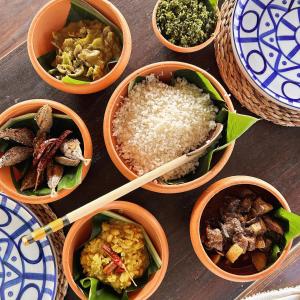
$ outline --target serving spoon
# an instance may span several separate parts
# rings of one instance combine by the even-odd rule
[[[28,245],[45,237],[82,218],[90,214],[109,203],[120,198],[121,197],[152,181],[169,172],[199,157],[206,152],[206,151],[219,137],[223,129],[223,124],[217,123],[209,138],[202,146],[167,163],[139,177],[112,191],[69,213],[62,217],[57,219],[46,225],[35,230],[31,233],[23,237],[22,240],[25,245]]]

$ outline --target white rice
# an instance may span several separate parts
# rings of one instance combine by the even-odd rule
[[[135,85],[114,116],[113,125],[113,136],[115,136],[118,144],[117,149],[119,154],[126,162],[136,174],[140,176],[162,165],[163,164],[199,147],[208,138],[210,131],[216,127],[215,120],[217,109],[212,103],[210,96],[194,85],[189,83],[184,79],[177,78],[173,87],[160,81],[153,75],[149,75],[144,82]],[[177,169],[164,175],[161,179],[166,180],[179,178],[195,170],[198,165],[197,160],[188,163]]]

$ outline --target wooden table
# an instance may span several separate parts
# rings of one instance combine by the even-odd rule
[[[126,1],[115,0],[113,1],[123,13],[129,24],[133,38],[133,49],[129,65],[121,78],[105,91],[96,94],[83,96],[65,94],[50,87],[40,79],[31,66],[27,55],[26,44],[21,45],[0,60],[0,112],[20,101],[35,98],[45,98],[63,102],[76,111],[86,123],[91,133],[94,147],[94,160],[89,174],[80,187],[69,196],[50,206],[60,216],[127,182],[114,166],[105,149],[102,132],[102,122],[106,105],[113,91],[124,77],[138,68],[150,63],[168,60],[184,61],[201,67],[211,73],[221,81],[215,59],[213,45],[197,53],[184,55],[171,52],[160,44],[154,35],[151,26],[151,14],[156,0],[141,1],[137,0]],[[189,236],[189,221],[192,208],[197,198],[209,184],[190,192],[176,195],[164,195],[139,189],[124,198],[143,206],[155,215],[165,230],[168,238],[170,250],[170,263],[165,279],[158,290],[150,299],[178,300],[185,299],[193,300],[204,299],[232,299],[245,289],[249,284],[227,282],[215,276],[205,269],[194,253]],[[262,120],[256,125],[237,142],[231,159],[219,175],[212,182],[227,176],[244,174],[258,177],[267,181],[279,189],[286,198],[294,211],[300,213],[300,163],[299,159],[300,147],[299,129],[280,127]],[[0,57],[4,55],[7,51],[23,41],[32,15],[45,1],[38,0],[24,1],[8,1],[0,0],[0,4],[8,6],[8,10],[1,10],[0,17],[3,21],[0,30]],[[238,112],[247,112],[237,101],[233,101]],[[76,299],[75,295],[69,290],[66,299]],[[296,276],[300,277],[300,270]]]

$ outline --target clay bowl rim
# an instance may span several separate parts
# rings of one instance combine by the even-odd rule
[[[220,192],[230,187],[243,184],[256,186],[263,189],[272,194],[283,207],[289,211],[291,211],[288,203],[283,196],[277,189],[267,182],[255,177],[237,175],[239,176],[226,177],[212,184],[198,197],[193,209],[190,221],[190,237],[194,251],[201,262],[207,269],[216,275],[224,279],[235,282],[244,282],[253,281],[264,278],[276,270],[283,262],[287,256],[292,246],[292,241],[288,243],[282,253],[276,261],[276,262],[263,271],[248,275],[239,275],[228,272],[219,267],[215,264],[212,261],[209,257],[202,244],[200,236],[200,221],[204,210],[211,199]]]
[[[110,2],[106,0],[100,0],[107,5],[114,14],[120,23],[119,29],[122,31],[123,39],[122,51],[117,63],[109,73],[97,80],[83,85],[69,84],[63,82],[50,75],[41,65],[38,61],[33,46],[34,35],[40,16],[46,11],[59,3],[67,0],[51,0],[44,5],[43,5],[33,18],[28,31],[27,38],[27,49],[30,60],[35,70],[42,79],[43,80],[53,87],[65,92],[81,94],[88,94],[103,90],[119,78],[127,66],[131,55],[132,47],[132,39],[129,26],[125,18],[118,8]],[[105,14],[104,10],[102,13]]]
[[[218,7],[216,11],[217,19],[217,20],[215,29],[210,38],[198,45],[190,47],[184,47],[176,45],[167,40],[161,33],[159,29],[158,29],[156,17],[158,7],[161,1],[162,0],[158,0],[153,10],[152,17],[152,27],[155,34],[159,41],[167,48],[176,52],[183,53],[191,53],[202,50],[203,49],[207,46],[212,43],[212,42],[216,37],[219,34],[221,26],[221,17],[220,12]]]
[[[166,274],[168,266],[169,260],[169,250],[168,241],[164,230],[159,222],[154,215],[147,210],[141,206],[134,203],[121,200],[123,201],[115,201],[101,208],[87,216],[75,222],[71,227],[66,237],[63,249],[62,255],[62,259],[63,269],[70,287],[77,296],[81,299],[86,299],[85,295],[81,291],[76,284],[73,279],[72,273],[72,269],[70,263],[70,246],[73,242],[75,236],[80,229],[82,225],[89,221],[94,215],[102,211],[109,210],[115,211],[116,210],[140,211],[149,221],[155,230],[158,236],[158,242],[161,246],[161,256],[162,264],[161,268],[157,271],[146,285],[136,292],[146,288],[149,283],[153,281],[153,283],[151,286],[151,290],[147,291],[143,297],[134,295],[133,300],[146,300],[158,289],[162,282]],[[138,222],[139,224],[143,226],[142,222]],[[129,216],[128,218],[136,221]],[[121,212],[119,214],[123,215]],[[124,214],[126,217],[126,212]]]
[[[10,107],[1,113],[0,116],[3,120],[0,125],[0,126],[6,123],[10,119],[27,113],[29,112],[21,113],[20,111],[24,107],[26,107],[26,110],[33,110],[46,104],[50,105],[54,109],[64,114],[69,116],[77,126],[81,134],[83,142],[84,148],[84,157],[92,158],[93,154],[93,147],[91,137],[88,129],[85,123],[77,113],[67,106],[61,103],[52,100],[44,99],[29,99],[16,104]],[[87,166],[83,165],[82,173],[81,182],[80,184],[71,189],[64,189],[58,192],[56,197],[51,198],[51,195],[39,196],[29,196],[18,193],[14,188],[8,187],[2,183],[2,180],[0,180],[0,189],[8,196],[14,199],[23,203],[32,204],[45,204],[54,202],[59,200],[65,197],[73,192],[83,181],[86,177],[89,170],[92,162],[90,162]]]
[[[139,75],[151,74],[153,69],[160,67],[162,72],[167,67],[171,67],[175,69],[189,69],[200,72],[209,80],[222,96],[228,107],[228,110],[233,112],[234,108],[231,99],[224,88],[214,77],[204,70],[196,66],[187,63],[175,61],[166,61],[162,62],[159,62],[147,65],[135,71],[129,75],[120,83],[111,96],[106,108],[103,123],[103,132],[106,148],[110,157],[114,164],[121,173],[124,176],[129,180],[133,180],[138,177],[123,161],[118,154],[115,148],[113,140],[111,126],[114,116],[112,115],[115,107],[120,101],[120,95],[123,90],[127,88],[130,82]],[[233,142],[225,149],[222,155],[214,166],[205,174],[191,181],[182,184],[174,185],[164,185],[151,182],[142,187],[148,190],[155,192],[168,194],[185,192],[202,186],[213,178],[221,171],[228,161],[233,151],[235,142]]]

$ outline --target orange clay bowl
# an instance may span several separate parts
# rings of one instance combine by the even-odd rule
[[[122,81],[113,94],[110,99],[105,112],[103,128],[104,132],[104,138],[107,150],[114,164],[125,177],[130,180],[137,178],[137,175],[126,164],[119,155],[116,150],[116,138],[112,136],[112,122],[116,111],[122,102],[122,97],[127,96],[127,92],[128,84],[138,76],[146,76],[151,74],[155,74],[163,81],[167,81],[170,79],[172,72],[181,69],[190,69],[201,73],[206,76],[223,98],[227,105],[230,111],[235,111],[229,96],[219,82],[211,75],[205,71],[193,65],[181,62],[170,61],[168,62],[161,62],[148,65],[134,72]],[[226,148],[213,167],[204,175],[194,180],[182,184],[172,185],[161,184],[153,182],[146,184],[144,188],[151,191],[162,193],[178,193],[188,191],[194,189],[203,185],[209,181],[219,173],[228,161],[234,147],[234,142]]]
[[[37,112],[40,107],[46,104],[49,104],[55,112],[67,115],[70,117],[77,126],[82,136],[84,151],[83,155],[87,158],[92,158],[92,143],[90,134],[84,122],[73,110],[62,104],[54,101],[42,99],[38,99],[36,100],[28,100],[14,105],[3,112],[0,116],[0,127],[10,119],[19,116],[30,113]],[[21,194],[17,191],[12,181],[10,173],[10,167],[0,169],[0,191],[3,191],[7,195],[16,200],[24,203],[33,204],[43,204],[56,201],[70,194],[76,187],[69,189],[64,189],[58,192],[56,197],[51,197],[50,195],[42,196],[29,196]],[[82,181],[84,180],[89,170],[91,163],[87,166],[83,165],[82,174]]]
[[[134,292],[129,293],[129,300],[146,300],[158,289],[166,273],[169,259],[169,251],[167,239],[164,230],[154,216],[149,212],[140,206],[131,202],[119,201],[114,201],[88,216],[74,223],[67,235],[64,245],[62,257],[64,273],[71,288],[81,300],[87,299],[83,293],[74,281],[72,276],[73,272],[73,262],[74,252],[84,243],[88,240],[91,232],[91,218],[99,212],[107,210],[112,210],[117,213],[123,215],[143,226],[143,227],[149,236],[157,251],[162,261],[162,266],[150,279],[144,287]]]
[[[247,176],[235,176],[222,179],[211,185],[208,189],[204,191],[198,199],[193,209],[190,222],[190,235],[193,247],[199,259],[207,269],[208,269],[216,275],[227,280],[237,282],[244,282],[253,281],[265,278],[279,268],[287,256],[292,245],[292,241],[288,244],[276,262],[263,271],[259,272],[256,271],[253,266],[245,266],[238,268],[227,267],[226,270],[213,263],[204,248],[201,241],[200,232],[205,220],[211,216],[215,216],[223,202],[223,198],[225,195],[237,193],[241,187],[246,187],[254,191],[258,195],[262,195],[266,201],[278,205],[278,202],[285,209],[290,211],[289,205],[281,193],[270,184],[260,179]]]
[[[190,47],[184,47],[178,46],[170,42],[163,36],[158,28],[156,20],[156,16],[158,7],[160,3],[160,0],[156,2],[156,4],[152,14],[152,26],[155,34],[159,41],[165,46],[171,50],[181,53],[190,53],[198,51],[204,48],[210,44],[211,44],[219,32],[220,30],[221,21],[219,9],[218,9],[216,13],[217,15],[217,23],[214,31],[209,39],[202,43],[198,45]]]
[[[27,43],[29,57],[34,68],[41,78],[50,85],[57,89],[68,93],[81,94],[90,94],[104,89],[116,81],[121,75],[127,66],[131,53],[132,43],[130,31],[127,23],[124,17],[116,7],[108,1],[104,0],[86,0],[88,2],[119,27],[123,34],[123,47],[122,52],[117,64],[115,66],[108,74],[98,80],[82,85],[66,84],[52,76],[41,66],[37,59],[37,58],[53,49],[51,44],[52,32],[60,30],[64,27],[70,7],[70,0],[52,0],[42,7],[35,16],[31,24],[28,32]]]

